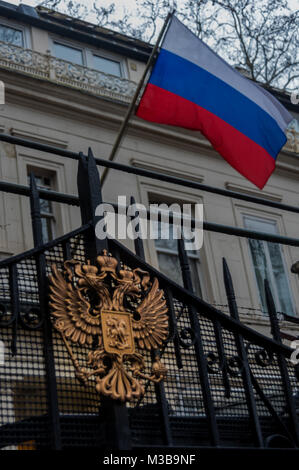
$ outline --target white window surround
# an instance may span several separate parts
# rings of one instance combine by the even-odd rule
[[[20,24],[14,21],[11,21],[7,19],[1,17],[0,20],[0,25],[2,25],[6,27],[10,27],[17,30],[21,31],[23,34],[23,46],[26,50],[26,48],[31,49],[32,46],[31,41],[31,35],[30,30],[27,25]]]
[[[41,172],[47,172],[50,174],[55,175],[55,185],[54,190],[64,193],[67,193],[66,182],[66,169],[64,163],[59,163],[49,159],[36,157],[32,156],[32,150],[29,156],[26,151],[28,149],[23,149],[17,153],[19,184],[28,185],[27,175],[28,173],[28,168],[33,168],[40,169]],[[54,236],[59,236],[70,231],[71,227],[69,208],[67,205],[57,203],[55,206],[56,231]],[[23,237],[26,249],[32,248],[32,234],[30,213],[29,198],[20,198],[23,232]]]
[[[83,61],[82,65],[89,68],[101,71],[96,66],[93,59],[93,56],[97,56],[104,59],[119,63],[120,66],[121,78],[128,78],[128,75],[126,63],[126,58],[122,56],[109,51],[98,49],[91,47],[85,46],[84,44],[74,41],[70,41],[65,39],[58,36],[50,36],[50,46],[51,54],[55,57],[54,42],[71,48],[80,50],[82,53],[82,57]]]
[[[279,214],[273,209],[262,206],[258,209],[253,208],[249,204],[237,202],[233,202],[233,209],[237,228],[238,227],[245,228],[243,218],[245,216],[262,219],[276,224],[278,234],[287,236],[284,220],[284,215]],[[240,237],[239,240],[246,277],[250,305],[260,311],[262,308],[257,284],[249,246],[248,239],[244,237]],[[299,298],[297,293],[299,288],[299,284],[297,276],[291,275],[290,268],[294,261],[292,254],[291,247],[284,245],[280,245],[280,247],[286,270],[288,281],[290,288],[295,311],[295,315],[298,315]]]
[[[159,186],[159,183],[152,183],[145,182],[142,178],[138,178],[138,183],[141,194],[135,197],[136,201],[140,202],[148,208],[150,203],[154,199],[162,203],[167,201],[170,203],[177,202],[181,204],[191,204],[202,203],[202,199],[189,192],[174,190]],[[210,298],[211,292],[211,284],[209,278],[207,267],[206,258],[209,251],[209,243],[207,237],[204,240],[204,244],[200,251],[200,269],[198,269],[198,275],[201,287],[203,299],[206,299]],[[144,245],[146,258],[150,264],[159,269],[159,264],[157,250],[155,244],[155,240],[144,240]],[[199,260],[198,255],[195,255]]]
[[[59,59],[68,61],[74,63],[78,65],[84,65],[84,59],[83,50],[66,44],[61,42],[55,41],[53,41],[53,55]],[[68,52],[72,52],[71,51],[73,52],[69,55],[68,56]],[[76,55],[77,57],[74,56]]]
[[[258,282],[258,277],[260,278],[262,270],[265,270],[266,275],[270,283],[272,294],[274,298],[277,310],[292,315],[296,313],[287,270],[282,250],[278,244],[274,245],[268,242],[258,240],[254,240],[248,243],[251,255],[252,267],[255,273],[255,278],[261,301],[261,306],[265,312],[267,309],[264,291],[263,281]],[[255,216],[243,214],[243,222],[246,229],[274,234],[278,234],[277,222],[272,219],[266,219],[259,216]],[[262,254],[263,262],[256,266],[253,253],[257,253],[256,256],[260,258]],[[276,269],[277,274],[281,273],[276,279],[273,263],[275,263],[279,270]],[[285,288],[280,287],[282,282]],[[281,293],[279,296],[279,289]],[[284,291],[282,295],[282,290]]]

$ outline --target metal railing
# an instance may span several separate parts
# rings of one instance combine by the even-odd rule
[[[223,274],[229,315],[194,295],[188,258],[182,239],[177,242],[183,282],[183,288],[148,264],[144,258],[144,250],[141,239],[135,239],[135,254],[116,240],[100,240],[95,237],[95,209],[101,201],[101,187],[96,164],[136,174],[143,170],[94,158],[91,149],[86,156],[0,134],[0,140],[53,153],[78,160],[78,197],[37,189],[33,175],[29,187],[1,183],[0,189],[22,195],[30,198],[34,245],[33,249],[0,262],[0,334],[6,348],[6,363],[0,370],[0,447],[17,445],[33,440],[37,448],[55,448],[112,446],[122,449],[161,445],[168,446],[275,447],[299,447],[298,412],[298,391],[299,369],[289,360],[293,350],[282,343],[275,306],[267,281],[265,288],[272,338],[265,336],[240,322],[233,284],[227,263],[223,259]],[[85,388],[77,382],[75,372],[51,324],[49,313],[47,277],[52,263],[62,266],[65,260],[73,259],[78,262],[95,259],[105,249],[132,269],[138,268],[157,278],[164,293],[168,309],[170,333],[159,353],[169,372],[169,377],[162,383],[145,382],[145,396],[131,401],[129,407],[108,399],[98,415],[100,398],[90,386]],[[43,243],[39,202],[41,198],[79,206],[81,210],[82,227],[47,244]],[[192,185],[203,190],[271,206],[297,213],[298,208],[244,195],[157,173],[146,171],[147,176],[183,185]],[[247,231],[242,235],[298,246],[299,240]],[[210,224],[207,229],[235,235],[242,234],[236,228]],[[88,350],[83,346],[78,354],[85,356]]]

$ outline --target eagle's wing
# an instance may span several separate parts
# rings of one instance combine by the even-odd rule
[[[133,319],[133,325],[134,336],[140,348],[149,350],[153,348],[158,348],[167,337],[168,333],[168,321],[166,301],[163,297],[163,291],[159,290],[159,286],[157,278],[155,278],[150,291],[146,297],[136,309],[137,313],[141,316],[139,320]]]
[[[54,264],[52,267],[52,275],[49,276],[50,284],[50,305],[54,319],[54,327],[75,343],[79,342],[83,346],[86,342],[91,346],[93,339],[93,334],[98,336],[101,334],[99,317],[94,317],[89,314],[90,305],[82,295],[79,289],[75,289],[71,283],[66,281],[62,273],[61,273]]]

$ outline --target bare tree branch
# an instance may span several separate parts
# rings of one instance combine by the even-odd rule
[[[96,24],[124,33],[130,36],[150,42],[154,41],[165,17],[171,8],[176,8],[178,17],[198,36],[210,45],[216,52],[233,65],[243,66],[254,80],[263,82],[270,86],[291,90],[296,88],[296,78],[298,73],[299,29],[299,12],[291,11],[286,0],[219,0],[186,0],[182,2],[174,0],[136,0],[136,9],[133,15],[127,11],[121,13],[114,2],[110,2],[108,6],[103,7],[100,0],[95,0],[92,11],[88,12],[90,16],[93,12]],[[86,17],[87,12],[86,3],[75,0],[43,0],[42,5],[49,8],[53,8],[76,17]]]

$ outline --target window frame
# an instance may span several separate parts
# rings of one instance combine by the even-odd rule
[[[74,65],[78,65],[84,67],[86,67],[87,60],[86,59],[86,52],[84,47],[82,47],[82,44],[77,44],[77,42],[69,41],[67,39],[54,36],[50,36],[51,47],[50,48],[52,56],[58,59],[59,60],[64,60],[62,61],[73,63]],[[79,64],[71,62],[66,59],[62,59],[56,56],[55,53],[55,43],[57,43],[67,47],[81,51],[82,55],[82,64]]]
[[[21,31],[23,35],[23,46],[18,46],[11,43],[7,43],[7,44],[11,44],[12,46],[19,47],[26,49],[31,49],[32,45],[31,44],[31,37],[29,29],[26,25],[20,24],[13,21],[10,21],[1,17],[0,20],[0,25]]]
[[[297,314],[295,301],[287,269],[284,253],[280,244],[278,243],[281,254],[282,261],[284,272],[289,289],[290,295],[290,299],[294,313],[294,317]],[[245,217],[255,220],[259,220],[262,222],[268,222],[274,226],[276,230],[276,234],[279,235],[280,234],[278,225],[276,220],[268,217],[255,216],[243,213],[243,227],[249,230],[245,225]],[[281,302],[278,295],[276,283],[272,270],[270,270],[270,276],[272,295],[273,295],[277,311],[282,311]],[[255,271],[252,254],[249,243],[249,239],[247,239],[247,243],[251,261],[251,265],[255,280],[256,287],[259,297],[260,307],[264,314],[267,314],[263,310],[261,295],[256,276]],[[266,259],[269,267],[272,267],[272,262],[271,257],[269,252],[269,248],[267,245],[268,241],[261,240]],[[293,313],[288,312],[283,312],[291,315]]]
[[[134,195],[136,200],[139,201],[148,208],[151,200],[155,199],[160,201],[160,203],[167,202],[171,203],[180,201],[181,204],[197,204],[195,203],[203,204],[203,197],[195,192],[183,190],[183,192],[181,187],[173,187],[173,184],[170,188],[163,186],[162,188],[159,182],[154,182],[150,183],[142,177],[137,177],[138,192],[139,194]],[[207,300],[214,297],[213,292],[213,287],[210,280],[210,276],[209,265],[207,261],[211,253],[211,249],[208,236],[205,235],[204,243],[201,249],[201,254],[199,262],[201,269],[198,269],[198,275],[202,294],[202,298]],[[159,265],[156,247],[155,246],[155,240],[145,239],[144,244],[145,254],[146,258],[150,264],[159,270]]]
[[[68,43],[68,41],[52,39],[52,53],[55,58],[59,60],[61,60],[72,63],[72,64],[77,65],[84,67],[86,63],[86,59],[84,49],[80,47],[78,47],[72,44]],[[55,44],[58,44],[67,48],[76,50],[81,52],[82,58],[82,64],[79,64],[71,61],[67,59],[63,59],[59,57],[56,56],[55,51]]]
[[[277,223],[276,224],[278,234],[286,235],[285,216],[284,214],[279,214],[270,208],[262,207],[258,209],[249,204],[237,201],[233,201],[233,210],[236,227],[245,228],[243,221],[243,215],[251,217],[255,217]],[[241,250],[244,269],[248,287],[247,286],[248,301],[250,306],[258,311],[262,312],[263,310],[260,300],[259,290],[257,284],[249,245],[248,238],[244,237],[240,237],[239,240]],[[297,292],[299,291],[299,283],[297,277],[299,276],[291,276],[287,268],[286,272],[293,302],[295,315],[297,317],[299,313],[299,300]],[[286,267],[291,266],[295,260],[292,256],[291,247],[284,245],[280,245],[282,256]],[[281,200],[278,196],[275,195],[275,199],[273,195],[265,192],[264,197],[272,200]]]
[[[111,53],[104,50],[99,50],[92,48],[88,48],[87,50],[86,48],[87,66],[90,68],[98,71],[101,72],[100,70],[96,69],[94,65],[93,58],[94,56],[98,56],[111,61],[118,62],[120,66],[121,75],[120,76],[116,75],[112,75],[115,77],[128,79],[128,75],[127,68],[125,64],[126,59],[123,57],[119,55],[112,52]],[[107,72],[103,72],[101,73],[105,73]]]
[[[50,37],[50,49],[53,56],[56,57],[54,50],[54,43],[58,43],[67,47],[80,50],[82,53],[82,57],[83,61],[82,65],[78,64],[74,64],[94,70],[101,72],[101,71],[95,68],[93,61],[93,55],[98,56],[111,61],[118,62],[120,66],[121,75],[111,75],[114,77],[128,79],[128,73],[126,65],[126,58],[120,55],[100,49],[97,49],[93,47],[90,47],[81,43],[77,43],[76,41],[70,41],[62,37],[54,35]],[[59,60],[65,60],[63,59],[56,58]]]
[[[199,281],[199,287],[200,287],[199,291],[196,291],[196,287],[194,285],[193,287],[197,295],[203,296],[203,275],[201,272],[202,262],[200,258],[199,250],[191,252],[186,251],[188,259],[190,258],[196,261],[195,267],[196,271],[196,276]],[[168,255],[175,257],[179,260],[179,255],[178,251],[170,248],[161,247],[157,246],[154,239],[154,247],[156,252],[159,269],[161,269],[159,261],[159,254],[163,254]],[[193,270],[192,265],[189,263],[190,272],[192,278]],[[174,201],[169,201],[170,204]],[[162,203],[166,201],[164,200]]]

